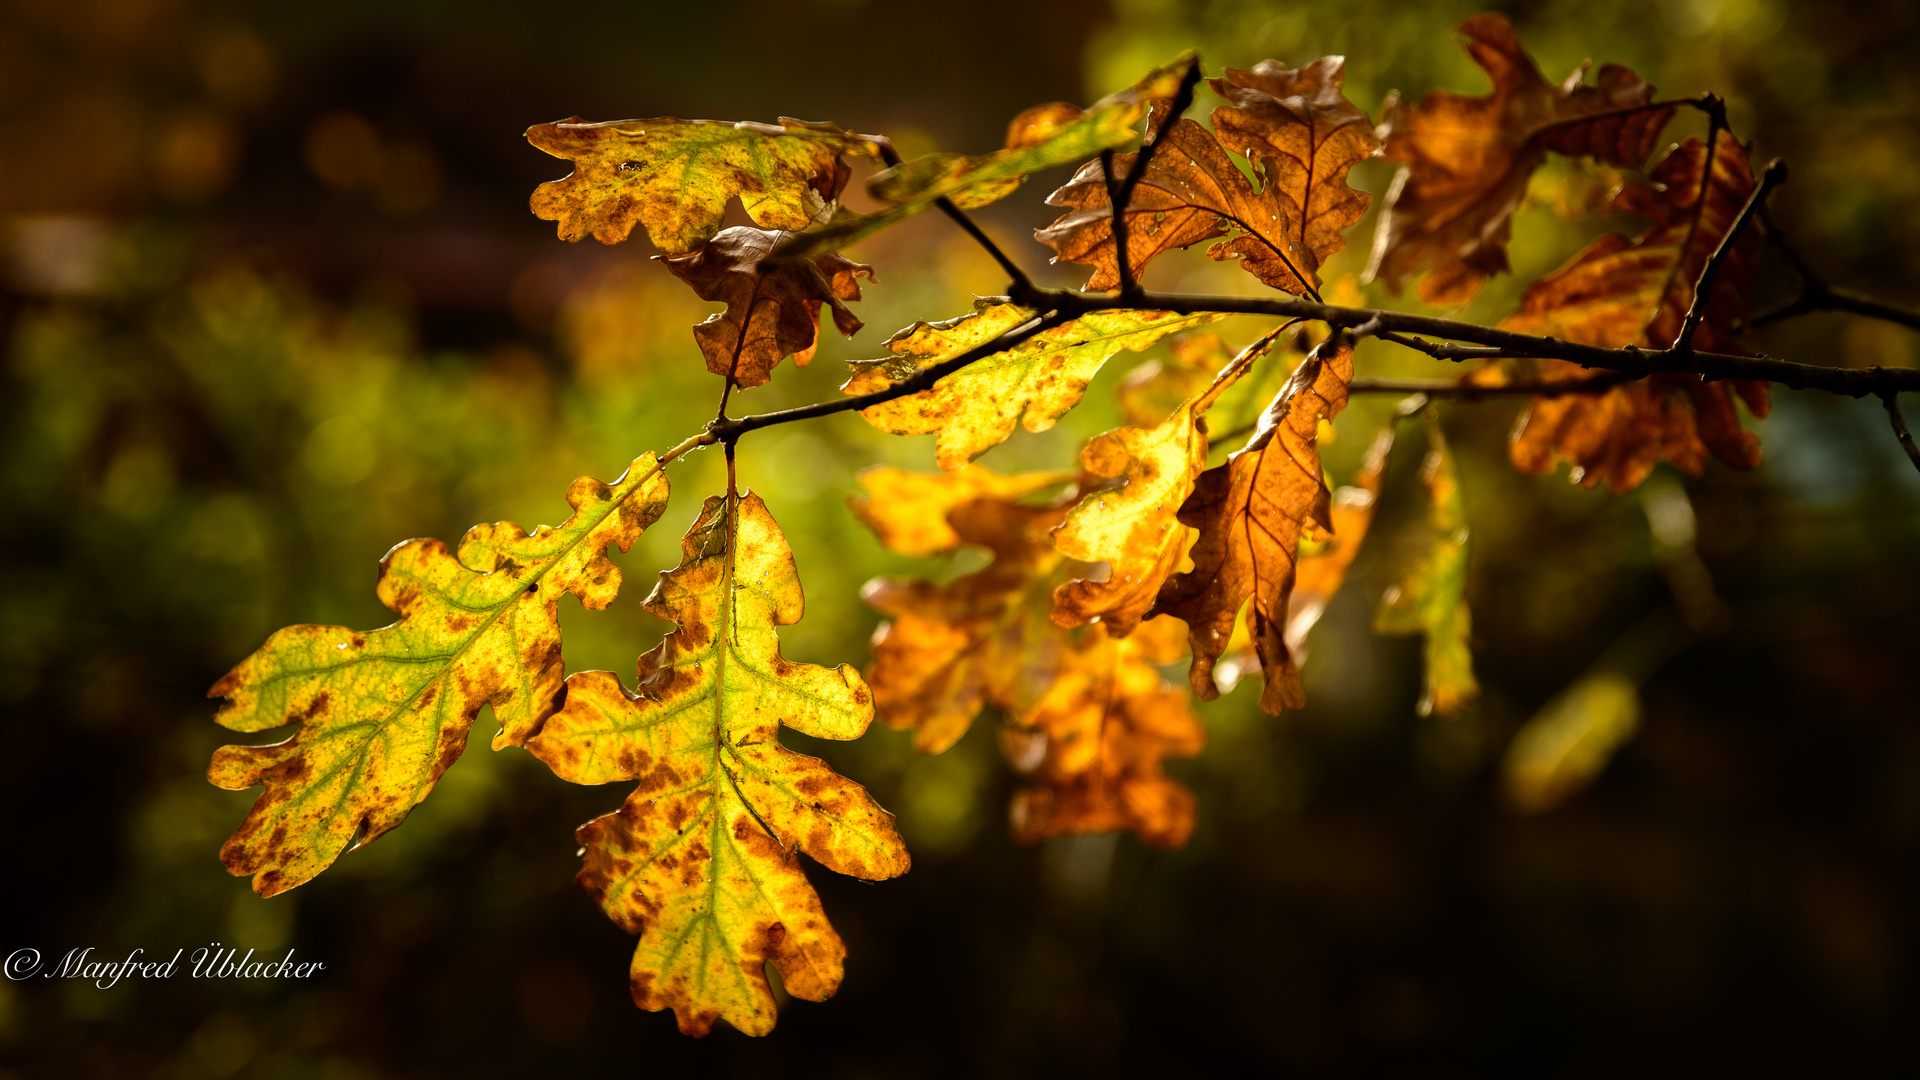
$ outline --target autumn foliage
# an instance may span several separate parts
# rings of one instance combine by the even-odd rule
[[[1045,103],[1014,117],[1002,149],[902,159],[888,140],[823,123],[648,120],[538,124],[526,137],[574,171],[534,191],[531,206],[565,241],[651,239],[667,272],[724,309],[691,329],[720,401],[716,419],[674,448],[642,456],[613,484],[576,480],[560,527],[477,526],[454,552],[431,539],[405,542],[383,561],[378,595],[400,618],[379,631],[301,625],[281,631],[212,688],[222,725],[247,734],[297,724],[285,742],[220,749],[208,775],[219,786],[265,790],[222,854],[264,896],[293,887],[400,822],[456,760],[482,707],[494,708],[496,749],[521,745],[568,782],[634,784],[619,807],[581,827],[581,883],[638,942],[630,970],[633,1000],[703,1035],[717,1018],[753,1035],[775,1026],[771,965],[788,995],[822,1001],[838,989],[845,950],[797,857],[870,881],[906,873],[910,860],[890,815],[856,782],[780,745],[781,726],[824,739],[858,739],[876,718],[938,755],[986,716],[996,717],[1007,764],[1022,780],[1009,812],[1018,839],[1126,830],[1152,846],[1180,846],[1196,826],[1196,797],[1162,763],[1202,752],[1207,732],[1193,705],[1258,672],[1260,708],[1276,716],[1302,706],[1301,645],[1367,538],[1396,432],[1359,430],[1374,449],[1346,485],[1329,475],[1318,448],[1356,392],[1356,345],[1373,337],[1446,356],[1428,336],[1473,342],[1470,369],[1401,407],[1398,421],[1422,428],[1426,545],[1380,602],[1376,630],[1422,637],[1426,712],[1452,715],[1474,706],[1467,505],[1434,401],[1454,392],[1535,395],[1510,447],[1514,466],[1630,492],[1662,461],[1697,474],[1712,460],[1751,470],[1762,457],[1738,410],[1767,415],[1765,380],[1705,378],[1693,365],[1749,356],[1739,337],[1759,247],[1756,171],[1714,97],[1668,100],[1617,64],[1549,83],[1499,15],[1477,16],[1458,28],[1493,89],[1479,98],[1443,91],[1387,105],[1378,124],[1343,93],[1344,58],[1262,63],[1203,81],[1220,102],[1202,122],[1186,115],[1203,79],[1189,54],[1088,108]],[[566,672],[555,605],[566,591],[601,609],[622,585],[605,547],[628,549],[668,504],[667,464],[705,446],[751,455],[758,428],[854,409],[880,432],[931,437],[939,472],[869,469],[850,507],[890,552],[927,560],[974,548],[988,560],[967,574],[871,580],[861,595],[882,617],[866,673],[783,660],[777,631],[802,617],[801,575],[764,492],[713,493],[644,607],[674,627],[625,680],[611,671]],[[727,397],[814,357],[823,313],[849,337],[871,268],[842,250],[908,217],[935,208],[961,222],[1045,168],[1078,167],[1046,201],[1063,212],[1035,234],[1062,262],[1089,268],[1082,293],[1038,289],[1011,265],[1008,292],[887,337],[882,356],[852,364],[841,400],[765,416],[729,417]],[[1371,203],[1348,173],[1376,155],[1400,166],[1380,210],[1368,274],[1435,305],[1458,305],[1507,268],[1512,221],[1534,171],[1555,153],[1639,171],[1681,109],[1707,113],[1709,135],[1673,146],[1614,200],[1648,224],[1637,236],[1606,235],[1536,282],[1498,327],[1409,332],[1383,313],[1329,304],[1321,270]],[[1126,425],[1090,440],[1073,470],[1006,475],[974,462],[1016,430],[1043,432],[1078,404],[1108,361],[1165,344],[1120,386]],[[1179,248],[1243,268],[1273,304],[1145,293],[1140,276]],[[1271,318],[1236,351],[1213,323],[1262,310]],[[840,201],[858,166],[879,209],[860,214]],[[1259,388],[1229,421],[1222,401]],[[721,226],[736,200],[752,225]]]

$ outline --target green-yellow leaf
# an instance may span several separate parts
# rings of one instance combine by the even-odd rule
[[[1525,812],[1542,812],[1560,805],[1591,783],[1609,762],[1619,747],[1637,731],[1641,715],[1636,682],[1625,674],[1602,670],[1585,675],[1548,703],[1514,735],[1503,764],[1503,782],[1512,805]]]
[[[301,884],[325,869],[342,851],[367,842],[399,824],[461,754],[477,712],[490,703],[502,727],[494,748],[523,743],[551,713],[564,675],[557,607],[561,594],[572,591],[588,609],[605,609],[619,591],[620,571],[604,555],[609,543],[625,552],[665,508],[669,484],[652,454],[644,455],[611,487],[587,477],[575,481],[567,495],[574,512],[565,524],[526,532],[510,521],[474,527],[453,555],[440,540],[411,540],[392,549],[381,562],[378,597],[401,618],[387,627],[361,634],[344,627],[294,626],[279,631],[208,691],[228,701],[215,720],[231,730],[254,733],[298,722],[291,738],[268,746],[225,746],[214,754],[208,778],[219,787],[238,790],[264,784],[266,789],[221,854],[235,875],[253,875],[255,890],[266,897]]]
[[[1377,633],[1399,635],[1424,634],[1424,686],[1418,709],[1421,715],[1454,715],[1475,701],[1480,690],[1472,668],[1470,607],[1465,599],[1470,535],[1453,460],[1439,425],[1428,413],[1427,429],[1431,447],[1421,474],[1431,499],[1430,520],[1434,535],[1432,551],[1384,593],[1373,627]]]
[[[903,436],[937,433],[936,456],[942,469],[957,469],[1007,438],[1019,422],[1032,432],[1044,431],[1080,401],[1090,380],[1110,357],[1125,349],[1139,352],[1168,335],[1220,320],[1224,315],[1207,313],[1184,315],[1161,311],[1095,311],[1035,335],[1006,350],[973,363],[939,381],[930,389],[862,410],[861,416],[878,429]],[[850,364],[854,375],[842,388],[848,394],[872,393],[992,340],[1032,319],[1034,312],[1001,298],[980,298],[973,313],[940,323],[914,323],[885,342],[893,357]]]
[[[1190,53],[1148,74],[1132,87],[1101,100],[1079,115],[1070,117],[1059,103],[1029,108],[1010,124],[1007,148],[982,155],[930,154],[877,173],[868,182],[871,195],[896,205],[871,215],[844,215],[822,229],[794,239],[778,253],[783,256],[816,257],[837,251],[931,207],[943,197],[962,208],[973,208],[999,200],[1018,188],[1030,174],[1080,161],[1137,139],[1140,119],[1172,97],[1188,69],[1199,61]]]
[[[799,865],[799,850],[835,871],[875,881],[905,873],[910,860],[887,811],[821,761],[780,747],[780,724],[817,738],[856,739],[873,718],[872,693],[854,669],[789,663],[780,656],[775,628],[801,618],[804,600],[790,548],[760,497],[711,496],[682,544],[683,563],[662,578],[644,607],[678,627],[639,661],[638,694],[629,694],[610,672],[584,672],[567,679],[565,704],[526,745],[561,777],[579,783],[639,780],[622,807],[578,830],[586,861],[578,878],[616,922],[640,937],[631,966],[632,996],[646,1010],[674,1009],[682,1032],[703,1035],[718,1017],[749,1034],[764,1034],[775,1025],[775,1004],[764,969],[772,961],[791,995],[821,1001],[838,989],[845,950]]]
[[[661,118],[589,123],[574,119],[529,127],[526,138],[542,151],[575,162],[575,171],[565,178],[538,186],[529,203],[536,217],[557,222],[559,237],[573,243],[589,234],[604,244],[620,243],[640,224],[664,254],[691,252],[719,231],[728,201],[737,196],[753,222],[766,229],[797,230],[831,219],[850,171],[840,156],[848,152],[875,154],[875,140],[830,125],[782,118],[778,125]]]

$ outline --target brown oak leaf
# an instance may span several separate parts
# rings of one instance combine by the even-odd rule
[[[980,710],[989,702],[1012,712],[1032,706],[1050,681],[1059,639],[1047,616],[1052,571],[1061,563],[1049,533],[1065,516],[1066,507],[1027,506],[1002,499],[978,498],[950,507],[945,517],[959,541],[991,550],[994,560],[985,568],[942,585],[924,580],[876,578],[862,589],[863,600],[889,617],[875,633],[869,679],[879,717],[895,729],[914,729],[916,748],[925,754],[942,752],[963,736]]]
[[[1192,791],[1165,775],[1161,762],[1167,757],[1192,757],[1204,747],[1206,730],[1190,707],[1188,692],[1168,685],[1153,664],[1178,660],[1183,629],[1177,620],[1160,617],[1123,640],[1088,632],[1063,653],[1056,676],[1039,703],[1002,730],[1002,742],[1008,758],[1027,773],[1028,786],[1015,793],[1010,812],[1017,840],[1031,843],[1051,836],[1129,830],[1153,846],[1171,848],[1183,845],[1193,831],[1196,805]]]
[[[1321,263],[1345,244],[1340,232],[1362,214],[1371,196],[1348,187],[1344,178],[1353,164],[1373,154],[1380,145],[1365,114],[1344,97],[1342,57],[1325,57],[1295,72],[1271,60],[1249,72],[1233,70],[1210,83],[1231,103],[1211,115],[1219,137],[1187,118],[1166,127],[1126,210],[1129,266],[1138,274],[1160,252],[1230,236],[1207,250],[1215,260],[1235,259],[1267,285],[1298,295],[1314,293]],[[1069,211],[1035,236],[1056,250],[1056,259],[1095,267],[1086,289],[1107,290],[1119,285],[1117,254],[1102,162],[1092,160],[1047,201]],[[1223,141],[1247,158],[1260,185],[1257,190],[1223,149]],[[1135,155],[1114,157],[1116,174],[1125,175]]]
[[[1330,494],[1324,483],[1317,448],[1318,424],[1333,417],[1345,407],[1353,369],[1351,344],[1343,333],[1334,335],[1306,356],[1265,414],[1248,444],[1221,465],[1203,473],[1180,511],[1179,521],[1200,531],[1190,552],[1193,570],[1169,578],[1149,616],[1169,613],[1188,623],[1193,659],[1189,678],[1196,695],[1207,701],[1218,695],[1212,669],[1229,642],[1240,606],[1252,599],[1250,627],[1265,681],[1260,707],[1273,714],[1305,704],[1297,668],[1284,637],[1300,539],[1309,527],[1331,534]]]
[[[740,226],[725,229],[694,252],[662,258],[669,269],[705,300],[725,303],[728,307],[694,327],[694,334],[711,372],[731,379],[735,387],[746,388],[768,383],[773,368],[787,355],[803,367],[816,350],[821,305],[830,305],[837,330],[850,338],[864,325],[843,303],[861,298],[857,276],[873,277],[871,267],[834,253],[810,259],[772,259],[768,255],[788,234],[784,232]]]
[[[1733,225],[1755,185],[1745,148],[1724,130],[1711,151],[1694,139],[1674,149],[1652,172],[1652,183],[1627,187],[1616,200],[1617,207],[1650,219],[1650,228],[1636,239],[1608,234],[1526,292],[1520,311],[1502,322],[1502,328],[1597,346],[1666,349],[1680,332],[1702,269]],[[1762,455],[1757,437],[1742,428],[1734,403],[1736,393],[1758,418],[1769,413],[1767,384],[1744,379],[1710,383],[1686,373],[1661,373],[1599,393],[1535,399],[1511,446],[1512,461],[1525,472],[1546,473],[1560,457],[1575,465],[1575,479],[1590,487],[1604,480],[1614,493],[1635,489],[1661,460],[1699,474],[1710,455],[1740,470],[1756,468]],[[1703,351],[1740,351],[1730,330],[1753,278],[1760,240],[1750,232],[1734,240],[1692,344]],[[1562,361],[1539,361],[1533,377],[1569,381],[1592,378],[1591,372]]]
[[[1384,157],[1405,163],[1394,181],[1378,226],[1367,280],[1380,277],[1396,295],[1417,273],[1431,271],[1418,288],[1421,298],[1433,304],[1458,304],[1474,296],[1486,276],[1507,271],[1511,217],[1526,195],[1529,178],[1550,152],[1590,157],[1606,165],[1638,169],[1645,161],[1675,108],[1647,108],[1655,89],[1625,67],[1607,63],[1599,69],[1596,86],[1584,86],[1585,64],[1557,86],[1548,82],[1518,41],[1505,15],[1483,14],[1460,23],[1458,31],[1469,39],[1467,50],[1493,81],[1492,94],[1475,98],[1443,90],[1430,90],[1417,105],[1390,105],[1381,128],[1386,137]]]

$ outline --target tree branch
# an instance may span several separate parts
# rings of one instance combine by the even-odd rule
[[[1383,378],[1356,378],[1349,385],[1349,393],[1418,393],[1434,398],[1453,398],[1471,401],[1493,396],[1518,395],[1553,397],[1574,394],[1602,393],[1629,380],[1625,375],[1607,374],[1584,379],[1551,381],[1532,380],[1518,381],[1495,385],[1477,385],[1451,381]]]
[[[1916,468],[1920,470],[1920,450],[1906,425],[1897,402],[1897,391],[1885,390],[1880,395],[1888,415],[1890,424],[1897,439]],[[1875,371],[1885,371],[1876,367]]]
[[[1136,296],[1140,287],[1130,263],[1126,214],[1133,193],[1142,179],[1167,126],[1181,117],[1191,107],[1201,70],[1197,57],[1183,76],[1170,106],[1166,121],[1137,152],[1124,178],[1116,181],[1113,168],[1114,154],[1110,149],[1101,153],[1104,182],[1109,201],[1111,235],[1115,244],[1119,295],[1130,298]],[[1151,125],[1151,106],[1148,119]]]
[[[860,410],[931,388],[941,379],[977,361],[1004,351],[1037,334],[1072,319],[1072,315],[1055,310],[1038,315],[1024,324],[938,364],[927,367],[883,390],[774,412],[731,419],[721,418],[709,423],[705,431],[710,440],[731,444],[751,430],[848,411]]]
[[[1015,288],[1032,288],[1032,283],[1025,271],[1006,254],[984,231],[976,222],[947,197],[941,196],[934,204],[983,248],[1008,275]],[[877,145],[882,161],[890,167],[898,167],[903,161],[889,139],[878,139]]]
[[[1780,307],[1752,318],[1747,325],[1756,328],[1817,311],[1838,311],[1876,318],[1920,331],[1920,311],[1884,302],[1853,291],[1829,285],[1797,252],[1763,206],[1759,213],[1769,238],[1801,279],[1800,293],[1795,299]]]
[[[1762,178],[1709,258],[1696,282],[1693,296],[1681,329],[1668,351],[1691,352],[1693,338],[1705,316],[1719,270],[1742,232],[1750,222],[1756,211],[1762,207],[1771,189],[1787,179],[1788,171],[1784,162],[1775,157],[1768,165]]]

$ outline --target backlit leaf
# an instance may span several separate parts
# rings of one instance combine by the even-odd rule
[[[875,632],[870,679],[880,717],[892,727],[915,731],[915,747],[923,753],[941,753],[964,735],[981,708],[990,703],[1014,713],[1031,707],[1051,682],[1062,638],[1047,618],[1053,571],[1061,563],[1049,533],[1064,518],[1065,507],[1033,507],[986,496],[952,506],[946,517],[960,541],[988,548],[994,559],[988,566],[943,585],[924,580],[878,578],[866,584],[861,597],[890,618]]]
[[[1155,602],[1162,585],[1179,566],[1187,547],[1188,529],[1175,518],[1207,464],[1208,440],[1202,413],[1271,346],[1276,334],[1268,334],[1230,361],[1205,391],[1184,403],[1156,428],[1124,427],[1093,438],[1080,456],[1083,470],[1091,476],[1121,481],[1119,488],[1096,490],[1076,505],[1053,535],[1057,549],[1072,560],[1109,565],[1106,580],[1074,579],[1055,590],[1053,620],[1063,626],[1081,626],[1097,620],[1112,637],[1127,637]]]
[[[789,994],[822,1001],[839,989],[845,950],[800,867],[798,851],[841,873],[875,881],[905,873],[910,860],[889,815],[865,791],[818,760],[780,747],[781,724],[816,738],[851,740],[864,733],[873,716],[872,695],[855,670],[792,663],[781,658],[775,628],[801,619],[804,601],[791,549],[758,495],[710,497],[682,544],[682,565],[664,574],[644,607],[677,627],[641,659],[635,694],[625,690],[611,672],[583,672],[567,679],[565,704],[526,745],[563,778],[579,783],[639,780],[620,810],[589,822],[578,830],[586,861],[578,878],[615,921],[640,938],[630,967],[633,999],[646,1010],[674,1009],[682,1032],[703,1035],[718,1017],[749,1034],[764,1034],[775,1025],[775,1004],[764,969],[771,961]]]
[[[1438,423],[1429,412],[1427,425],[1430,447],[1421,475],[1430,498],[1430,525],[1434,535],[1430,553],[1411,568],[1383,596],[1374,621],[1375,633],[1401,635],[1424,634],[1424,685],[1417,711],[1424,716],[1436,711],[1445,716],[1455,715],[1477,699],[1479,688],[1472,669],[1470,608],[1465,598],[1470,535],[1453,460]]]
[[[1190,553],[1194,569],[1168,579],[1151,614],[1169,613],[1188,623],[1193,656],[1189,682],[1204,701],[1219,694],[1211,671],[1229,642],[1240,606],[1251,598],[1253,607],[1249,623],[1265,681],[1260,707],[1272,714],[1304,704],[1297,668],[1284,637],[1300,539],[1309,526],[1331,533],[1329,493],[1323,481],[1317,448],[1318,426],[1344,408],[1353,371],[1351,344],[1340,334],[1317,346],[1300,364],[1246,446],[1222,465],[1202,473],[1178,520],[1200,531]]]
[[[1558,86],[1548,83],[1518,41],[1505,15],[1485,14],[1466,19],[1457,29],[1470,40],[1466,48],[1493,81],[1493,92],[1480,98],[1432,89],[1416,105],[1393,105],[1383,120],[1386,158],[1405,163],[1394,181],[1378,224],[1368,278],[1380,277],[1396,295],[1417,273],[1431,271],[1420,287],[1421,298],[1436,304],[1462,304],[1477,292],[1486,276],[1507,271],[1511,216],[1525,198],[1529,179],[1551,151],[1625,168],[1641,168],[1674,108],[1638,109],[1652,101],[1655,89],[1624,67],[1608,63],[1599,69],[1597,86],[1584,86],[1585,64]]]
[[[574,243],[589,234],[605,245],[622,242],[637,224],[645,229],[657,248],[669,255],[691,251],[719,232],[727,203],[737,196],[752,222],[767,229],[800,230],[831,217],[850,171],[841,155],[851,152],[877,155],[875,140],[836,127],[784,118],[776,125],[662,118],[588,123],[577,118],[529,127],[526,138],[543,151],[576,164],[570,176],[538,186],[529,202],[536,217],[557,222],[559,237]]]
[[[1007,476],[978,465],[969,465],[955,472],[921,473],[890,467],[869,468],[861,473],[858,480],[865,494],[848,497],[849,509],[874,532],[884,547],[899,553],[923,558],[949,552],[963,542],[947,521],[947,513],[958,505],[978,499],[1013,501],[1075,480],[1075,473],[1041,472]]]
[[[1174,95],[1186,71],[1199,61],[1190,54],[1150,73],[1133,87],[1100,100],[1083,113],[1058,102],[1026,110],[1010,124],[1006,148],[983,155],[931,154],[876,173],[867,186],[873,197],[896,205],[871,215],[846,214],[819,230],[794,239],[781,255],[817,256],[846,247],[929,208],[944,196],[963,209],[986,205],[1010,194],[1032,173],[1072,163],[1137,139],[1139,123],[1156,104],[1162,105]]]
[[[801,367],[811,359],[817,343],[821,304],[831,305],[835,326],[849,338],[864,325],[843,303],[861,298],[856,276],[872,277],[871,267],[832,254],[815,259],[769,259],[769,253],[786,233],[742,226],[726,229],[695,251],[665,258],[666,266],[703,299],[727,303],[727,308],[694,327],[694,333],[711,372],[730,378],[738,388],[766,384],[779,361],[790,354]]]
[[[1650,219],[1651,227],[1634,240],[1610,233],[1527,291],[1520,311],[1499,324],[1506,329],[1603,347],[1668,348],[1679,334],[1701,270],[1737,218],[1754,185],[1745,149],[1730,133],[1722,131],[1712,153],[1694,139],[1674,149],[1652,173],[1653,183],[1626,188],[1615,202],[1621,208]],[[1736,394],[1761,418],[1770,410],[1766,383],[1741,380],[1709,382],[1685,373],[1662,373],[1600,393],[1536,398],[1510,449],[1515,465],[1528,472],[1549,472],[1559,457],[1575,464],[1575,478],[1590,487],[1604,480],[1615,493],[1633,489],[1663,460],[1698,475],[1710,454],[1735,468],[1754,469],[1762,457],[1758,438],[1742,429],[1733,401]],[[1694,346],[1705,351],[1741,351],[1731,330],[1757,266],[1759,239],[1751,231],[1737,239],[1720,271]],[[1592,372],[1562,361],[1536,361],[1531,377],[1559,381],[1592,378]]]
[[[1217,136],[1192,120],[1180,119],[1165,130],[1126,211],[1129,264],[1136,276],[1161,252],[1232,235],[1207,251],[1216,260],[1235,259],[1267,285],[1298,295],[1311,293],[1319,286],[1318,267],[1346,243],[1340,233],[1363,213],[1371,197],[1348,186],[1345,178],[1352,165],[1372,155],[1380,145],[1365,114],[1343,96],[1343,58],[1327,56],[1295,72],[1269,59],[1250,72],[1231,69],[1210,84],[1230,103],[1211,114]],[[1118,260],[1103,164],[1092,160],[1047,201],[1069,210],[1035,237],[1057,250],[1056,259],[1095,267],[1086,289],[1105,290],[1119,286]],[[1225,151],[1223,143],[1250,161],[1258,187],[1248,180]],[[1135,156],[1114,157],[1116,175],[1126,175]]]
[[[609,543],[625,552],[665,508],[669,484],[650,453],[610,486],[586,477],[574,482],[567,495],[574,512],[564,525],[526,532],[510,521],[473,527],[453,554],[438,540],[413,540],[394,547],[381,562],[377,596],[401,617],[388,627],[362,633],[342,627],[296,626],[283,629],[213,686],[208,695],[228,699],[215,720],[232,731],[259,732],[297,722],[300,728],[284,742],[263,746],[226,746],[215,752],[208,776],[216,786],[237,790],[264,784],[266,789],[221,852],[232,873],[253,876],[254,890],[267,897],[310,880],[349,847],[366,843],[399,824],[461,754],[480,708],[491,704],[502,727],[494,748],[523,743],[551,713],[564,676],[557,608],[562,593],[573,592],[588,609],[606,608],[620,588],[620,571],[604,555]]]
[[[1060,669],[1040,700],[1003,729],[1003,742],[1014,763],[1035,762],[1023,770],[1030,784],[1014,795],[1011,813],[1016,838],[1027,843],[1053,836],[1127,830],[1159,848],[1185,844],[1194,827],[1196,803],[1192,791],[1165,775],[1161,763],[1167,757],[1192,757],[1204,747],[1206,730],[1190,708],[1188,692],[1168,685],[1153,664],[1179,659],[1178,641],[1169,655],[1161,639],[1183,633],[1177,620],[1162,617],[1123,640],[1087,632],[1061,654]]]
[[[1168,335],[1216,321],[1225,316],[1207,313],[1182,315],[1161,311],[1095,311],[1035,335],[1006,350],[973,363],[939,381],[932,388],[860,411],[863,418],[880,430],[902,435],[937,434],[936,457],[942,469],[957,469],[1006,439],[1018,422],[1031,431],[1045,431],[1082,399],[1087,385],[1107,360],[1123,349],[1140,351]],[[851,363],[853,375],[841,389],[854,395],[877,391],[1025,324],[1035,313],[1001,298],[981,298],[972,313],[945,322],[912,324],[886,341],[891,358]]]

